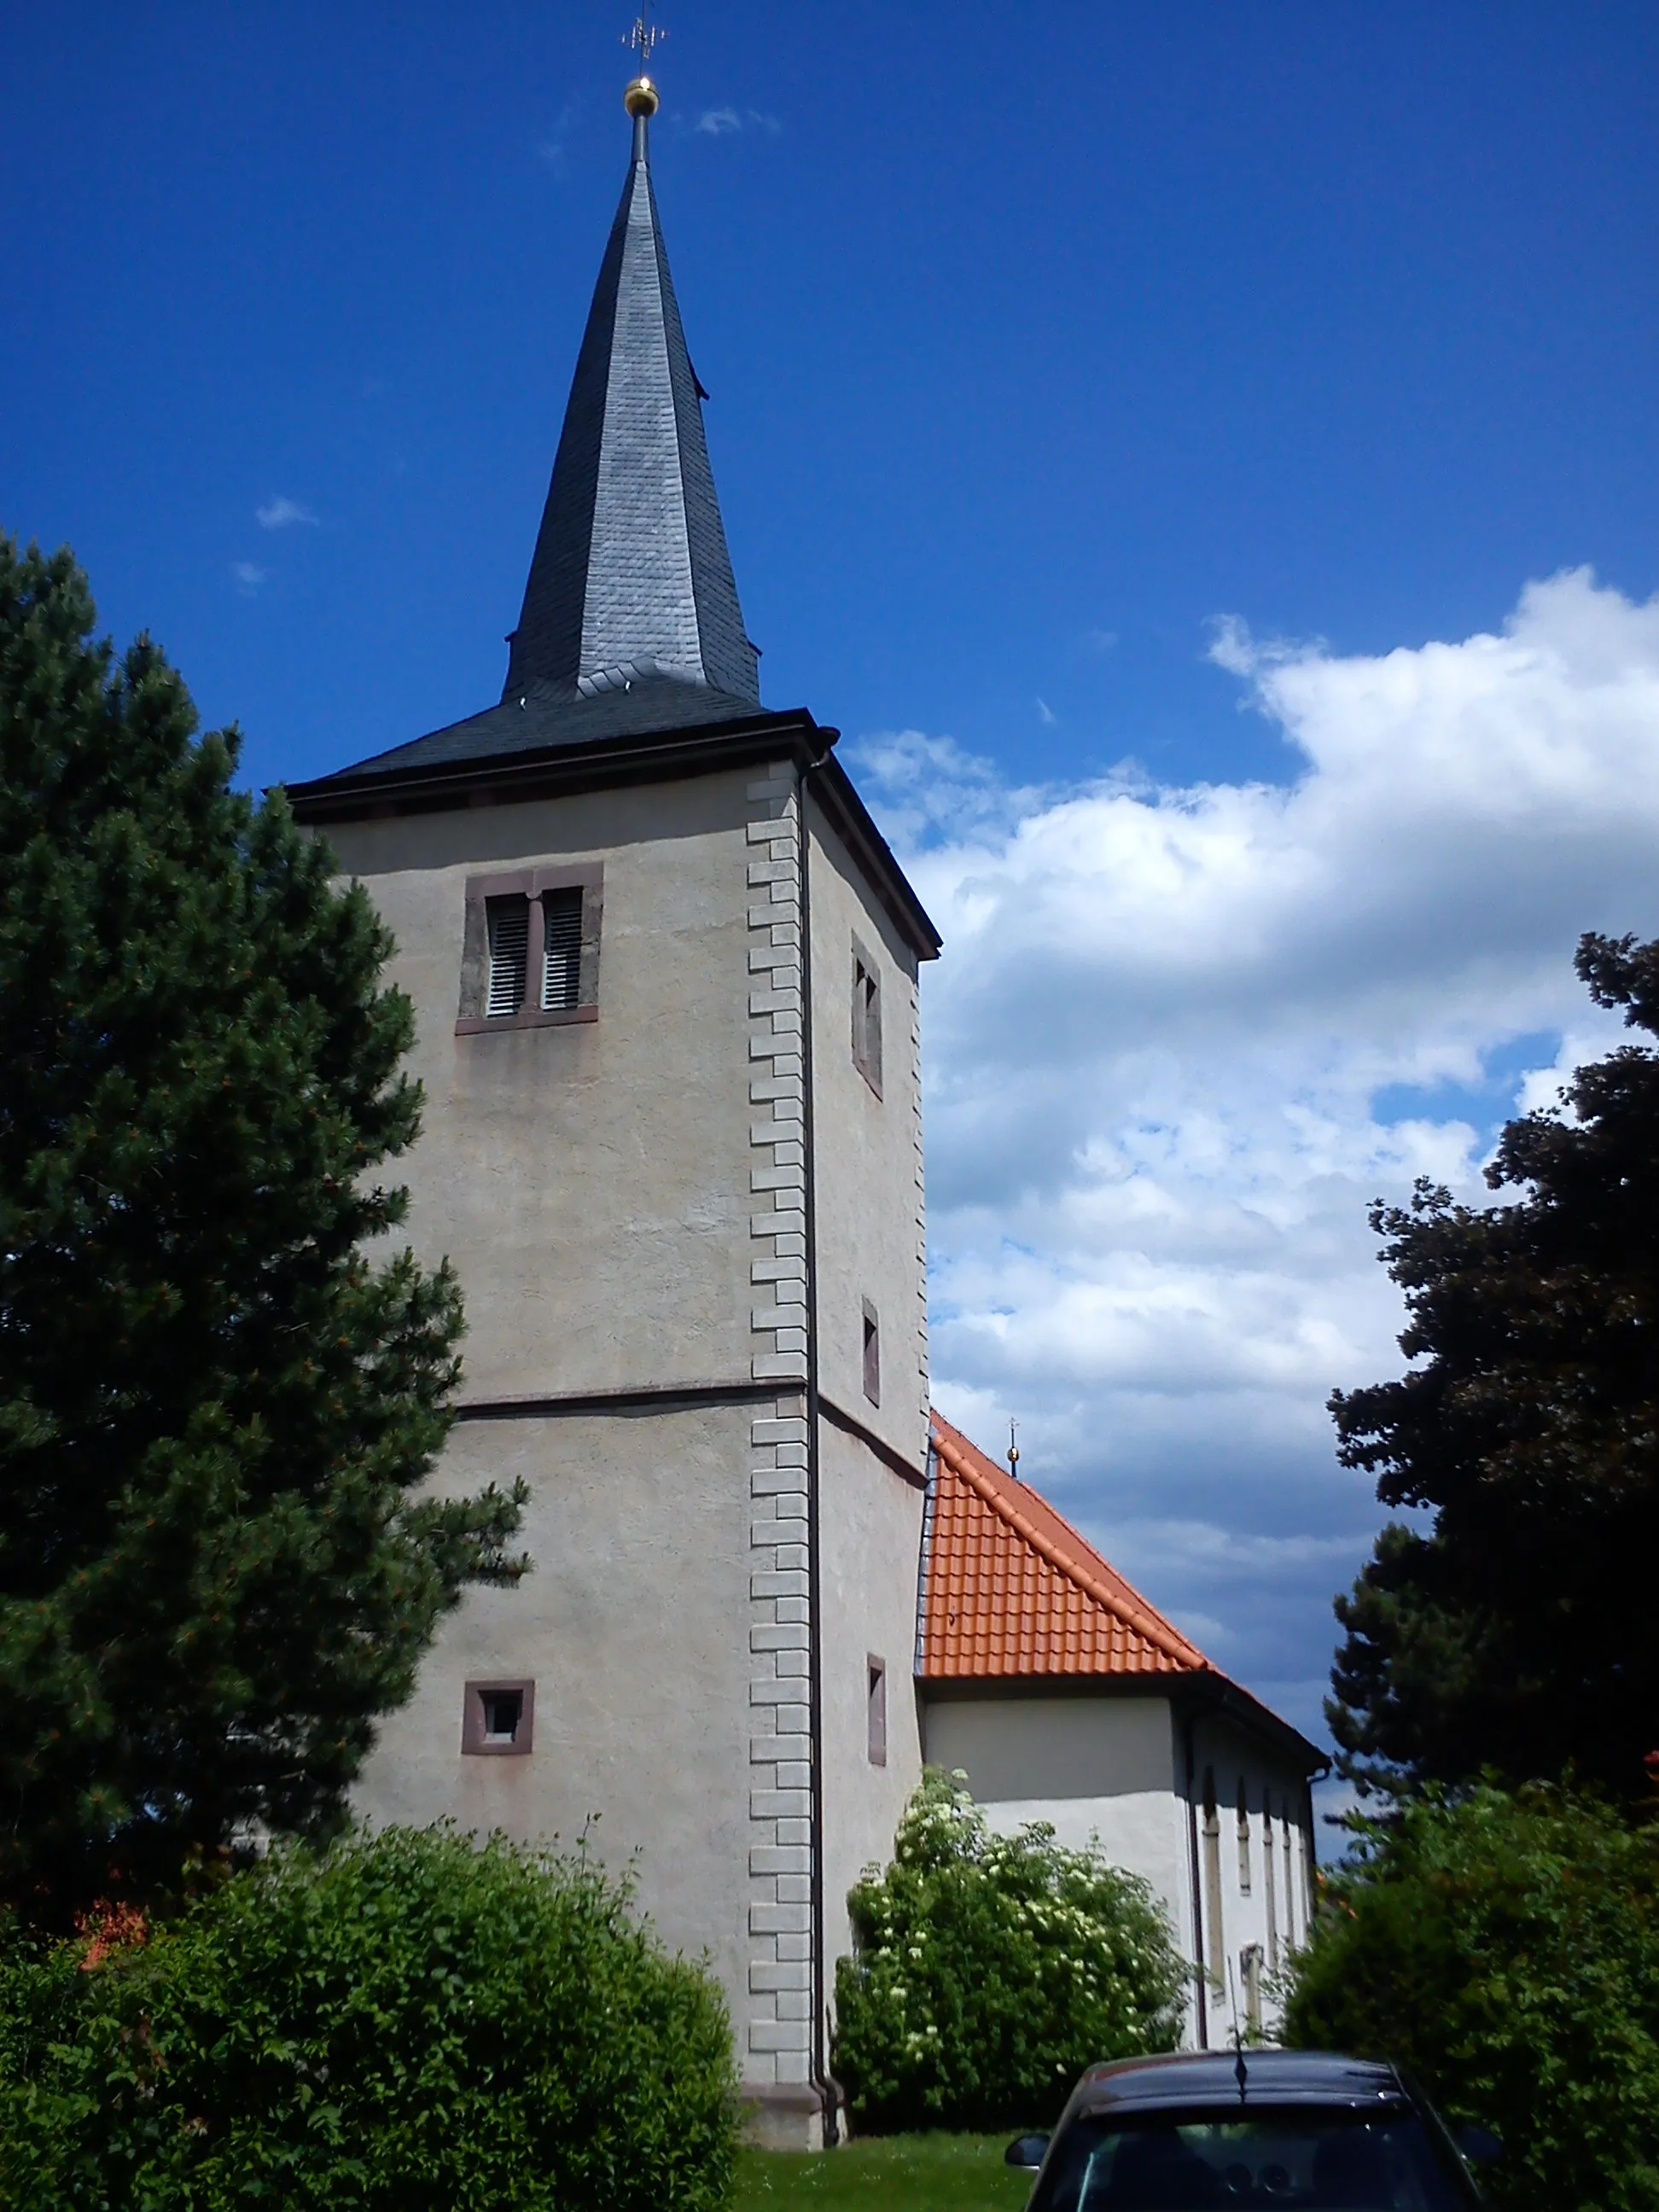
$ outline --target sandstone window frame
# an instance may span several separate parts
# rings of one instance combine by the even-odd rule
[[[528,1677],[468,1679],[465,1685],[461,1750],[464,1756],[529,1756],[533,1749],[535,1680]],[[517,1718],[510,1735],[491,1729],[491,1708],[501,1700],[518,1698]]]
[[[599,976],[603,915],[603,863],[586,862],[470,876],[466,880],[459,1011],[454,1032],[458,1036],[590,1023],[599,1019]],[[526,902],[528,927],[524,997],[515,1012],[491,1015],[486,1012],[489,984],[489,905],[491,901],[522,897]],[[581,893],[581,919],[576,1004],[550,1008],[543,1006],[546,902],[549,894],[574,890]]]

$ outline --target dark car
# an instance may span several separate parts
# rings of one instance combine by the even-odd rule
[[[1091,2068],[1074,2090],[1051,2137],[1025,2136],[1009,2147],[1008,2162],[1038,2169],[1027,2212],[1201,2212],[1212,2207],[1295,2207],[1295,2212],[1465,2212],[1483,2203],[1465,2160],[1496,2154],[1496,2140],[1470,2130],[1460,2146],[1419,2092],[1392,2066],[1324,2053],[1261,2049],[1133,2059]]]

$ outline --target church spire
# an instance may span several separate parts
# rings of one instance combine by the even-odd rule
[[[633,158],[602,264],[578,360],[518,629],[512,634],[505,698],[605,691],[660,680],[703,687],[758,706],[757,653],[746,636],[706,447],[699,385],[691,368],[662,239],[650,170],[647,127],[659,99],[647,67],[658,33],[643,15],[631,39],[641,52],[641,70],[623,96],[634,128]]]

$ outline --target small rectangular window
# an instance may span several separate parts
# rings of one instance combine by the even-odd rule
[[[869,1655],[866,1663],[867,1754],[871,1765],[884,1766],[887,1759],[886,1666],[884,1659]]]
[[[866,1298],[862,1304],[862,1388],[866,1399],[873,1405],[880,1404],[880,1364],[878,1318],[876,1309]]]
[[[852,1047],[854,1061],[878,1099],[882,1095],[882,1030],[880,981],[875,961],[856,937],[853,939]]]
[[[524,1693],[521,1688],[488,1690],[482,1692],[483,1740],[486,1745],[500,1746],[514,1744],[519,1734],[523,1717]]]
[[[510,896],[489,898],[486,902],[489,968],[486,1017],[491,1019],[517,1016],[526,996],[529,929],[529,902],[525,896]]]
[[[465,1688],[461,1751],[465,1755],[529,1755],[532,1747],[534,1706],[534,1681],[527,1677],[502,1680],[467,1681]]]
[[[455,1033],[459,1036],[597,1020],[603,876],[599,863],[471,878],[466,884],[459,1001]]]

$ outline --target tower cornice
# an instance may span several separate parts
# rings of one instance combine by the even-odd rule
[[[526,801],[629,784],[656,782],[727,771],[759,762],[786,759],[811,777],[812,794],[826,819],[866,873],[900,936],[920,960],[936,958],[942,939],[833,750],[841,733],[804,710],[757,711],[674,730],[605,734],[586,741],[489,749],[487,737],[475,741],[477,750],[461,750],[467,723],[335,775],[289,787],[286,796],[297,820],[313,826]],[[485,725],[507,711],[495,708],[473,720]],[[434,756],[412,759],[429,743]]]

